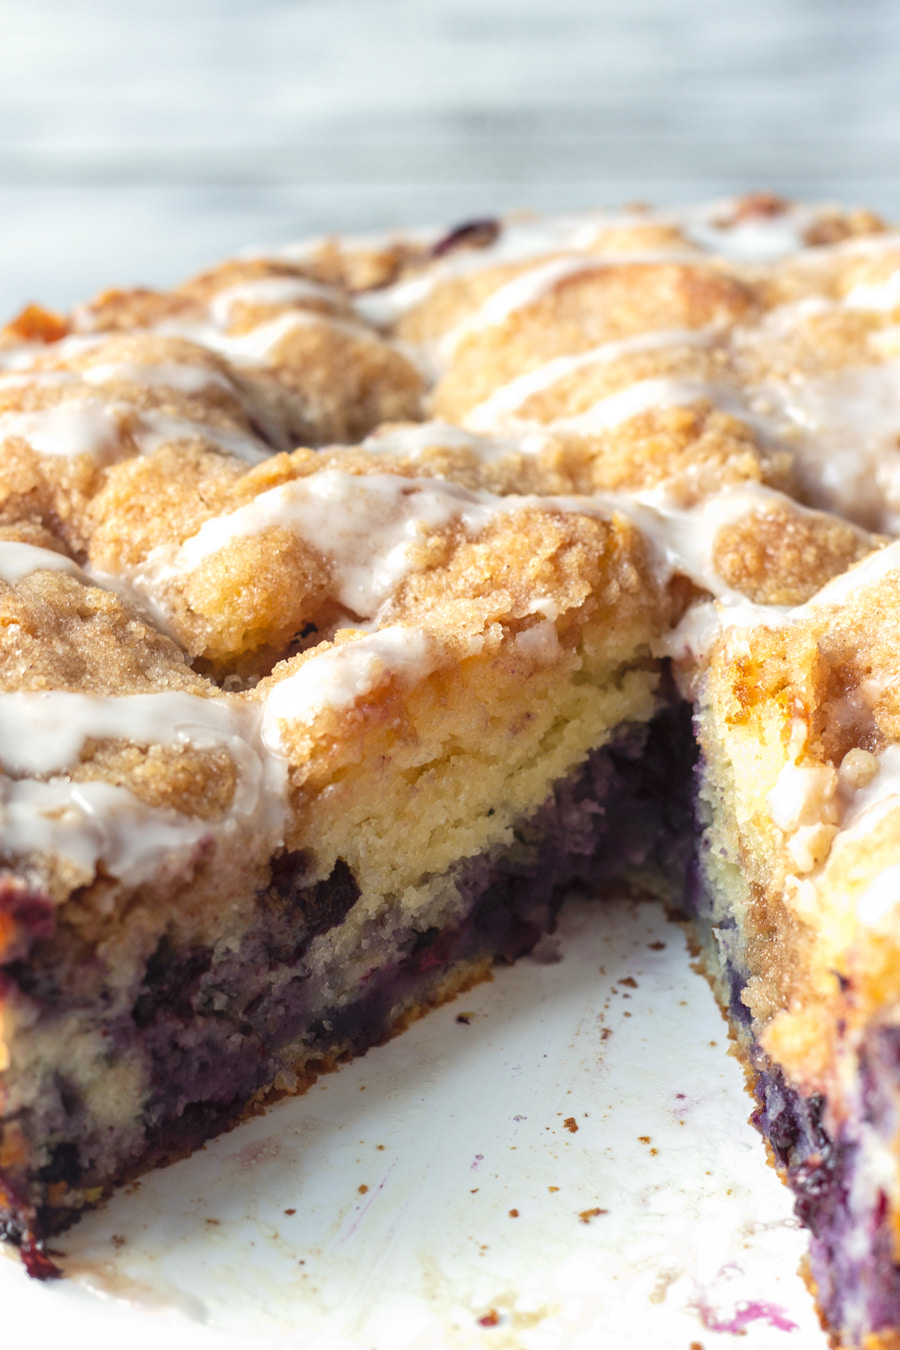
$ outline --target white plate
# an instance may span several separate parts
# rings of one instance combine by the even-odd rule
[[[490,1350],[589,1350],[621,1344],[662,1350],[741,1343],[742,1350],[822,1350],[826,1342],[797,1269],[806,1246],[785,1191],[766,1161],[763,1144],[746,1120],[752,1105],[709,988],[691,969],[682,933],[652,904],[573,902],[563,912],[556,963],[526,959],[317,1085],[305,1097],[281,1102],[184,1162],[151,1175],[57,1241],[70,1280],[36,1285],[12,1262],[0,1262],[0,1298],[5,1326],[27,1327],[32,1346],[59,1344],[59,1336],[159,1350],[162,1330],[167,1350],[287,1344],[307,1350],[416,1350],[477,1346]]]

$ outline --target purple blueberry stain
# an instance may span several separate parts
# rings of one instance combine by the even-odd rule
[[[797,1324],[793,1322],[782,1308],[772,1302],[752,1300],[739,1303],[730,1316],[718,1315],[706,1302],[698,1302],[693,1305],[705,1330],[718,1333],[728,1333],[734,1335],[745,1335],[748,1326],[757,1321],[764,1321],[775,1330],[790,1332],[798,1329]]]

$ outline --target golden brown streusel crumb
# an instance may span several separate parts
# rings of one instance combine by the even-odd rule
[[[86,457],[65,458],[40,456],[22,437],[10,437],[0,443],[0,522],[9,526],[27,525],[32,528],[45,530],[62,541],[77,556],[83,558],[90,534],[87,517],[90,501],[102,484],[103,473],[96,463]]]
[[[278,258],[229,259],[193,277],[175,288],[175,293],[191,301],[197,308],[198,316],[205,312],[210,302],[218,295],[235,287],[245,287],[247,283],[266,281],[314,280],[307,268]],[[251,299],[237,297],[227,316],[227,328],[237,331],[252,325],[249,314],[242,313],[242,309],[265,311],[268,318],[273,309],[294,308],[307,309],[312,312],[337,313],[352,318],[353,312],[346,292],[336,285],[330,293],[318,292],[311,288],[307,293],[300,291],[286,301],[259,305]]]
[[[202,694],[209,689],[208,683],[189,669],[176,645],[144,621],[112,593],[62,572],[39,570],[24,577],[14,588],[0,582],[0,621],[6,637],[0,651],[0,690],[58,689],[99,694],[149,692],[156,688],[180,689]]]
[[[874,212],[860,209],[846,213],[836,210],[831,214],[825,214],[818,220],[808,227],[804,234],[804,242],[812,247],[833,245],[857,236],[876,235],[885,231],[887,227],[883,219]]]
[[[461,387],[467,382],[467,406],[475,406],[501,385],[557,356],[578,354],[606,342],[649,331],[701,328],[716,323],[732,323],[753,313],[756,303],[752,289],[736,278],[706,261],[690,264],[669,262],[629,263],[593,267],[587,259],[584,270],[562,278],[532,302],[513,310],[503,321],[468,329],[462,324],[446,378]],[[465,294],[444,314],[440,285],[430,299],[397,326],[400,335],[414,340],[448,331],[453,325],[453,312],[469,313],[473,298]],[[488,289],[484,274],[475,274],[487,297],[500,281],[496,279]],[[472,281],[466,278],[444,284],[450,287]]]
[[[573,474],[572,485],[576,491],[618,490],[635,491],[669,482],[683,486],[685,491],[697,498],[737,482],[763,482],[778,488],[790,488],[793,474],[788,454],[768,450],[744,422],[711,407],[707,400],[700,399],[690,405],[640,413],[618,428],[596,436],[558,435],[567,452],[567,467],[581,466],[581,473]]]
[[[379,247],[355,246],[352,240],[329,239],[325,241],[304,258],[303,268],[312,279],[331,285],[343,287],[352,294],[385,287],[398,280],[404,271],[418,266],[432,255],[428,246],[409,239],[398,238]]]
[[[767,510],[752,512],[725,526],[718,533],[714,547],[714,565],[724,581],[758,604],[795,605],[803,603],[825,584],[885,541],[823,513],[802,513],[786,504]]]
[[[102,572],[113,572],[139,562],[156,546],[193,535],[207,518],[229,508],[234,487],[247,471],[246,465],[211,448],[199,439],[162,446],[149,455],[116,465],[109,471],[104,485],[95,495],[89,509],[91,562]]]
[[[327,319],[291,329],[269,350],[265,369],[237,375],[250,383],[273,420],[282,420],[292,444],[353,443],[382,422],[416,420],[421,416],[424,385],[422,375],[407,357],[373,332],[343,330],[328,323]]]
[[[190,301],[174,292],[162,292],[147,288],[122,289],[110,288],[101,292],[89,301],[77,307],[73,315],[74,330],[81,333],[112,332],[148,328],[168,320],[178,319],[190,313]]]
[[[880,365],[892,355],[890,342],[892,326],[890,314],[882,311],[834,309],[785,316],[775,315],[755,328],[739,329],[734,336],[732,347],[736,373],[740,379],[761,383],[769,378],[788,382],[847,369],[852,370],[867,365]]]

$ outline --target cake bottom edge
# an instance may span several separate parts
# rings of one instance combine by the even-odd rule
[[[878,1182],[878,1159],[892,1156],[895,1131],[893,1097],[900,1092],[900,1028],[884,1027],[872,1032],[859,1050],[856,1100],[843,1105],[840,1125],[835,1125],[826,1095],[802,1091],[767,1054],[753,1033],[750,1015],[741,1000],[748,976],[733,955],[734,943],[717,941],[717,931],[704,913],[702,886],[696,874],[688,891],[688,927],[700,969],[705,973],[727,1022],[733,1050],[745,1072],[748,1091],[755,1104],[749,1118],[765,1142],[771,1163],[793,1196],[795,1216],[810,1237],[801,1273],[813,1296],[822,1326],[835,1350],[900,1350],[900,1264],[896,1259],[894,1231],[896,1223],[887,1192]]]

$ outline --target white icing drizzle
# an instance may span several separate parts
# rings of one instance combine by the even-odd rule
[[[889,230],[878,233],[851,236],[830,244],[805,246],[793,254],[790,259],[791,269],[807,270],[816,273],[826,272],[843,258],[857,256],[878,259],[895,252],[900,256],[900,230]],[[763,258],[760,262],[768,261]]]
[[[894,910],[900,902],[900,862],[884,869],[856,900],[857,913],[862,923],[867,926],[876,926],[880,921]]]
[[[758,386],[742,388],[686,378],[659,377],[638,381],[602,399],[580,414],[540,422],[515,416],[515,410],[532,395],[592,361],[590,352],[561,358],[510,382],[463,419],[472,430],[489,430],[493,425],[510,432],[590,434],[611,430],[643,412],[706,400],[752,427],[774,446],[782,445],[791,454],[804,495],[816,506],[834,510],[867,528],[900,534],[900,460],[895,451],[900,428],[900,362],[895,361],[810,375],[795,374],[788,382],[769,380]],[[602,346],[598,360],[606,359]]]
[[[113,464],[127,454],[130,442],[143,454],[148,454],[164,443],[199,436],[218,445],[251,464],[258,464],[270,456],[271,448],[250,434],[149,409],[138,410],[120,402],[105,403],[93,398],[63,402],[33,411],[0,413],[0,441],[15,437],[23,439],[39,454],[60,458],[91,457],[100,467]]]
[[[189,571],[238,538],[251,537],[276,526],[290,529],[328,559],[333,569],[335,594],[340,603],[364,619],[373,617],[415,565],[412,549],[430,532],[458,525],[472,538],[500,515],[531,509],[586,515],[609,520],[616,512],[633,521],[657,552],[661,584],[678,571],[723,599],[747,605],[746,597],[723,584],[712,559],[719,530],[750,512],[786,502],[801,515],[803,510],[775,491],[752,482],[731,487],[685,511],[662,490],[636,494],[594,494],[590,496],[499,496],[483,491],[474,492],[443,480],[409,479],[394,475],[348,475],[336,470],[326,470],[267,491],[233,513],[210,519],[174,553],[157,551],[148,559],[153,579],[170,580]],[[151,587],[151,576],[143,571],[142,584]]]
[[[872,283],[859,283],[848,292],[844,299],[844,304],[849,308],[882,311],[892,311],[900,305],[900,268],[882,282]]]
[[[442,479],[411,479],[391,474],[353,475],[332,468],[270,489],[232,512],[211,518],[179,546],[161,545],[125,575],[135,595],[146,599],[164,624],[168,615],[160,591],[189,574],[207,559],[240,539],[257,537],[266,529],[283,528],[297,535],[321,555],[330,568],[333,597],[361,620],[375,620],[402,582],[416,566],[416,548],[430,533],[454,526],[473,538],[500,515],[530,509],[580,514],[608,520],[617,512],[629,518],[645,533],[656,552],[660,580],[664,584],[674,568],[682,570],[721,593],[727,593],[708,560],[698,553],[691,535],[698,527],[696,515],[678,510],[661,495],[593,494],[588,497],[499,496],[485,491],[474,492]],[[730,505],[708,503],[708,512],[718,511],[720,522],[742,512],[767,495],[767,490],[748,484],[739,503],[737,488],[729,496]]]
[[[207,367],[185,363],[165,362],[149,364],[129,362],[100,363],[87,368],[69,378],[79,378],[88,384],[104,385],[111,382],[122,381],[144,386],[169,388],[188,394],[202,393],[211,387],[218,387],[234,394],[234,386],[224,373]],[[46,372],[65,376],[68,372]]]
[[[77,762],[86,740],[125,740],[140,744],[212,746],[223,744],[240,753],[242,744],[237,729],[236,705],[182,691],[165,691],[109,697],[59,690],[13,691],[0,694],[0,762],[12,773],[42,775],[53,774]]]
[[[817,505],[833,509],[869,528],[900,532],[900,458],[897,454],[897,438],[900,433],[900,362],[896,361],[811,375],[796,374],[787,382],[768,382],[758,388],[759,399],[768,403],[772,410],[768,419],[773,432],[789,446],[804,494]]]
[[[792,203],[782,210],[767,214],[735,215],[739,205],[738,198],[691,208],[683,208],[671,214],[671,219],[679,224],[690,241],[707,252],[739,262],[770,262],[805,248],[805,234],[816,221],[819,212],[815,206]]]
[[[405,314],[416,308],[425,301],[447,275],[446,270],[434,264],[428,271],[420,275],[381,289],[363,293],[354,298],[354,308],[363,320],[380,328],[390,326]]]
[[[203,840],[214,836],[217,828],[209,822],[146,806],[125,788],[100,781],[74,783],[66,779],[16,781],[0,776],[0,823],[4,853],[11,858],[37,854],[67,861],[77,866],[86,879],[92,877],[100,860],[108,873],[134,886],[150,878],[166,860],[172,865],[176,856],[185,856]]]
[[[880,549],[875,547],[872,553],[828,584],[801,606],[788,606],[758,603],[725,584],[713,563],[719,531],[748,513],[787,509],[793,516],[815,518],[816,512],[759,483],[746,483],[725,488],[686,511],[670,503],[670,489],[665,487],[624,499],[623,514],[629,515],[660,552],[666,569],[661,578],[679,571],[710,592],[715,601],[692,604],[678,626],[655,643],[655,653],[683,660],[700,661],[724,630],[783,627],[804,620],[819,607],[842,604],[852,594],[900,567],[900,544]],[[638,513],[640,505],[656,509],[658,523]]]
[[[45,349],[43,343],[29,342],[25,342],[4,348],[0,348],[0,378],[5,378],[9,372],[29,363],[41,352]]]
[[[421,226],[409,228],[342,234],[339,238],[341,251],[351,252],[356,251],[379,252],[396,245],[413,244],[428,250],[447,233],[443,226]],[[235,256],[239,259],[254,261],[285,261],[299,264],[314,263],[321,250],[335,244],[335,237],[331,235],[317,235],[275,246],[264,247],[254,246],[243,249]]]
[[[710,344],[716,330],[711,328],[696,329],[659,330],[605,343],[586,351],[558,357],[514,379],[494,392],[488,399],[470,410],[464,420],[466,426],[476,431],[488,431],[506,420],[534,395],[549,388],[572,374],[595,365],[610,364],[630,355],[680,346],[706,347]]]
[[[64,571],[80,578],[85,576],[74,561],[60,553],[23,542],[8,540],[0,540],[0,579],[10,586],[16,586],[21,580],[37,571],[44,570]]]
[[[844,840],[850,831],[856,829],[865,821],[867,830],[871,828],[873,821],[873,812],[877,811],[880,817],[885,806],[897,803],[900,798],[900,745],[894,744],[886,746],[877,757],[879,770],[864,786],[857,789],[843,818]]]
[[[894,251],[900,251],[900,230],[895,228],[872,234],[849,237],[831,245],[811,247],[801,255],[801,260],[814,264],[823,257],[847,255],[852,256],[856,255],[881,257]]]
[[[269,690],[264,702],[262,736],[265,744],[275,754],[284,754],[283,723],[311,723],[325,709],[343,710],[367,695],[386,678],[400,678],[409,684],[425,678],[434,667],[437,657],[432,640],[419,629],[391,626],[315,655],[301,664],[298,669]]]
[[[747,410],[737,390],[697,380],[662,377],[641,380],[616,393],[603,398],[581,413],[545,424],[549,428],[581,434],[590,434],[615,428],[645,412],[690,405],[699,401],[708,401],[718,408],[750,420]]]
[[[39,454],[57,457],[89,456],[101,465],[112,464],[122,455],[122,418],[128,411],[127,406],[116,403],[106,403],[93,399],[64,401],[35,411],[0,413],[0,441],[15,437],[23,439]]]
[[[273,276],[235,284],[216,293],[209,304],[209,315],[215,323],[224,327],[228,325],[232,312],[237,305],[243,303],[250,305],[287,305],[298,301],[313,300],[342,305],[346,303],[340,292],[333,287],[298,277]]]
[[[719,530],[746,514],[788,504],[798,515],[805,512],[781,494],[753,482],[730,487],[686,510],[665,488],[638,494],[614,493],[556,497],[500,496],[484,491],[474,492],[440,479],[410,479],[391,474],[353,475],[332,468],[270,489],[231,513],[211,518],[180,546],[160,546],[126,575],[132,588],[165,616],[159,588],[172,585],[237,540],[257,537],[269,528],[286,528],[322,555],[330,568],[332,593],[340,604],[361,620],[374,620],[416,565],[416,547],[429,533],[455,526],[473,538],[498,516],[528,509],[580,514],[607,520],[617,513],[632,521],[651,544],[659,583],[664,586],[673,573],[680,572],[745,616],[734,622],[780,621],[789,611],[751,605],[744,595],[725,584],[715,567],[714,552]]]
[[[255,437],[247,433],[148,409],[140,412],[135,421],[132,434],[141,454],[150,454],[161,445],[180,440],[200,437],[216,444],[246,462],[253,465],[260,463],[271,456],[271,448]]]
[[[553,291],[562,281],[610,266],[609,261],[578,254],[553,258],[516,276],[493,292],[471,318],[466,320],[445,340],[449,343],[458,341],[462,334],[502,324],[513,314],[538,302]]]
[[[182,856],[205,838],[227,838],[242,826],[270,836],[273,848],[280,841],[284,812],[285,767],[266,753],[260,739],[261,712],[254,704],[220,696],[209,698],[178,691],[106,697],[63,691],[16,692],[0,695],[0,741],[4,766],[12,773],[57,774],[76,763],[88,739],[126,740],[139,745],[191,745],[201,749],[224,747],[239,770],[234,798],[223,820],[209,822],[169,809],[148,807],[125,788],[104,782],[75,783],[62,776],[39,782],[0,777],[0,827],[5,855],[13,857],[37,853],[70,860],[90,876],[101,859],[109,872],[129,884],[138,884],[156,871],[167,854]]]
[[[890,744],[877,757],[877,771],[865,783],[850,794],[845,804],[840,831],[834,839],[828,865],[840,866],[847,851],[864,859],[871,834],[886,817],[900,810],[900,745]],[[876,926],[895,909],[900,901],[900,863],[878,872],[855,898],[856,915],[864,926]]]
[[[83,382],[83,375],[71,370],[41,370],[27,370],[3,371],[0,375],[0,392],[10,388],[19,388],[35,385],[56,386]]]
[[[25,343],[0,353],[0,377],[4,383],[18,371],[24,370],[39,376],[56,372],[31,371],[33,361],[49,355],[56,361],[64,361],[94,348],[109,340],[110,334],[104,333],[72,334],[51,344],[39,343]]]
[[[641,412],[708,399],[719,409],[741,418],[774,449],[784,448],[792,457],[803,496],[816,506],[836,510],[864,527],[900,534],[900,459],[895,453],[900,424],[900,361],[815,373],[797,372],[788,382],[770,378],[743,389],[691,380],[638,383],[605,399],[575,417],[537,423],[516,416],[529,397],[595,360],[616,359],[616,344],[604,344],[593,352],[562,356],[513,380],[463,417],[465,425],[476,432],[500,429],[529,436],[520,449],[529,454],[541,449],[541,436],[557,431],[588,435],[614,428]],[[440,280],[515,258],[540,260],[490,294],[484,304],[438,342],[439,364],[465,335],[505,321],[517,311],[535,303],[565,279],[608,267],[675,261],[704,262],[708,254],[683,250],[594,253],[571,252],[572,227],[541,234],[542,222],[531,224],[527,250],[501,243],[513,227],[503,230],[496,244],[435,262],[424,275],[402,283],[393,297],[378,291],[374,305],[395,305],[397,313],[421,301]],[[791,208],[765,216],[738,217],[734,225],[723,224],[741,203],[733,200],[686,212],[667,212],[635,219],[680,224],[694,242],[736,257],[767,259],[795,251],[798,261],[818,267],[841,255],[883,256],[898,248],[897,236],[847,240],[825,249],[802,247],[804,231],[822,215],[818,208]],[[818,314],[842,309],[841,303],[819,295],[777,307],[755,328],[736,332],[737,347],[760,336],[784,334]],[[843,308],[892,304],[900,295],[900,270],[877,291],[855,288]],[[591,242],[581,219],[582,251]],[[595,236],[602,218],[589,220]],[[655,337],[643,334],[637,340],[651,344]],[[553,255],[553,246],[571,250]]]
[[[150,330],[162,336],[175,336],[185,338],[224,356],[236,364],[250,367],[270,364],[273,353],[280,343],[292,333],[304,328],[325,328],[340,332],[359,340],[380,341],[379,335],[362,324],[317,311],[290,309],[240,334],[228,334],[214,324],[165,319]]]
[[[437,655],[430,638],[419,630],[391,627],[314,656],[270,690],[261,704],[250,697],[205,697],[178,690],[112,697],[61,691],[21,691],[0,695],[0,743],[5,774],[0,774],[0,831],[7,858],[38,854],[71,862],[89,877],[101,860],[107,872],[129,885],[138,885],[156,872],[165,858],[172,867],[206,838],[226,839],[242,827],[269,838],[269,848],[276,848],[282,840],[287,779],[283,724],[313,720],[324,707],[344,710],[387,678],[422,679],[433,667]],[[224,748],[239,769],[234,799],[223,819],[211,822],[170,809],[146,806],[126,788],[100,781],[74,782],[60,773],[75,764],[89,740],[120,740],[139,745],[191,746],[201,749]],[[47,782],[12,778],[9,774],[52,775]]]
[[[900,572],[900,540],[873,552],[839,576],[832,579],[804,604],[791,610],[791,619],[796,620],[805,618],[813,611],[827,607],[836,607],[844,604],[866,588],[879,584],[884,578],[895,572]]]
[[[471,491],[444,480],[412,479],[386,474],[359,476],[328,470],[269,489],[232,513],[210,519],[173,554],[155,551],[134,580],[150,591],[154,580],[171,578],[195,569],[203,560],[239,538],[252,537],[269,528],[281,527],[294,532],[332,564],[336,598],[351,612],[363,618],[371,618],[414,566],[413,548],[426,533],[457,523],[469,534],[479,532],[499,510],[508,509],[508,499]]]
[[[840,307],[839,302],[820,295],[811,295],[777,305],[763,315],[749,328],[739,325],[731,333],[732,344],[739,350],[743,346],[757,347],[761,340],[767,341],[773,338],[783,338],[792,335],[800,325],[815,317],[836,312]]]
[[[766,421],[748,407],[739,389],[722,384],[684,378],[658,377],[634,382],[623,389],[599,400],[581,413],[540,422],[527,419],[510,419],[504,426],[508,432],[521,431],[530,433],[520,448],[526,453],[535,453],[558,432],[591,435],[615,429],[643,413],[677,407],[688,407],[698,402],[708,402],[719,411],[726,412],[764,432],[768,430]]]
[[[746,482],[724,488],[687,509],[680,506],[668,488],[664,487],[628,496],[623,494],[619,509],[640,528],[660,554],[664,562],[663,580],[674,573],[686,575],[698,586],[708,591],[722,603],[748,610],[748,617],[772,616],[772,623],[787,611],[775,606],[758,606],[724,582],[715,565],[714,556],[719,533],[727,526],[752,513],[787,507],[798,516],[811,514],[779,492],[756,482]],[[613,493],[605,499],[607,505],[617,500]]]
[[[239,336],[228,339],[230,354],[238,360],[250,363],[265,362],[283,339],[291,333],[302,328],[325,328],[360,340],[372,342],[379,340],[377,335],[364,325],[316,311],[300,310],[289,310]]]
[[[444,356],[450,355],[465,337],[482,330],[504,324],[512,315],[536,304],[553,292],[562,282],[575,277],[621,267],[650,266],[666,263],[696,264],[704,262],[702,256],[682,250],[600,254],[576,253],[550,259],[516,276],[493,292],[475,313],[462,321],[440,340],[440,350]]]
[[[376,430],[363,441],[361,448],[369,454],[395,455],[412,459],[420,459],[429,449],[470,450],[481,464],[496,462],[516,453],[521,454],[537,447],[532,440],[519,436],[514,439],[502,439],[496,436],[486,437],[477,435],[458,426],[440,421],[430,421],[422,423],[394,425]]]

